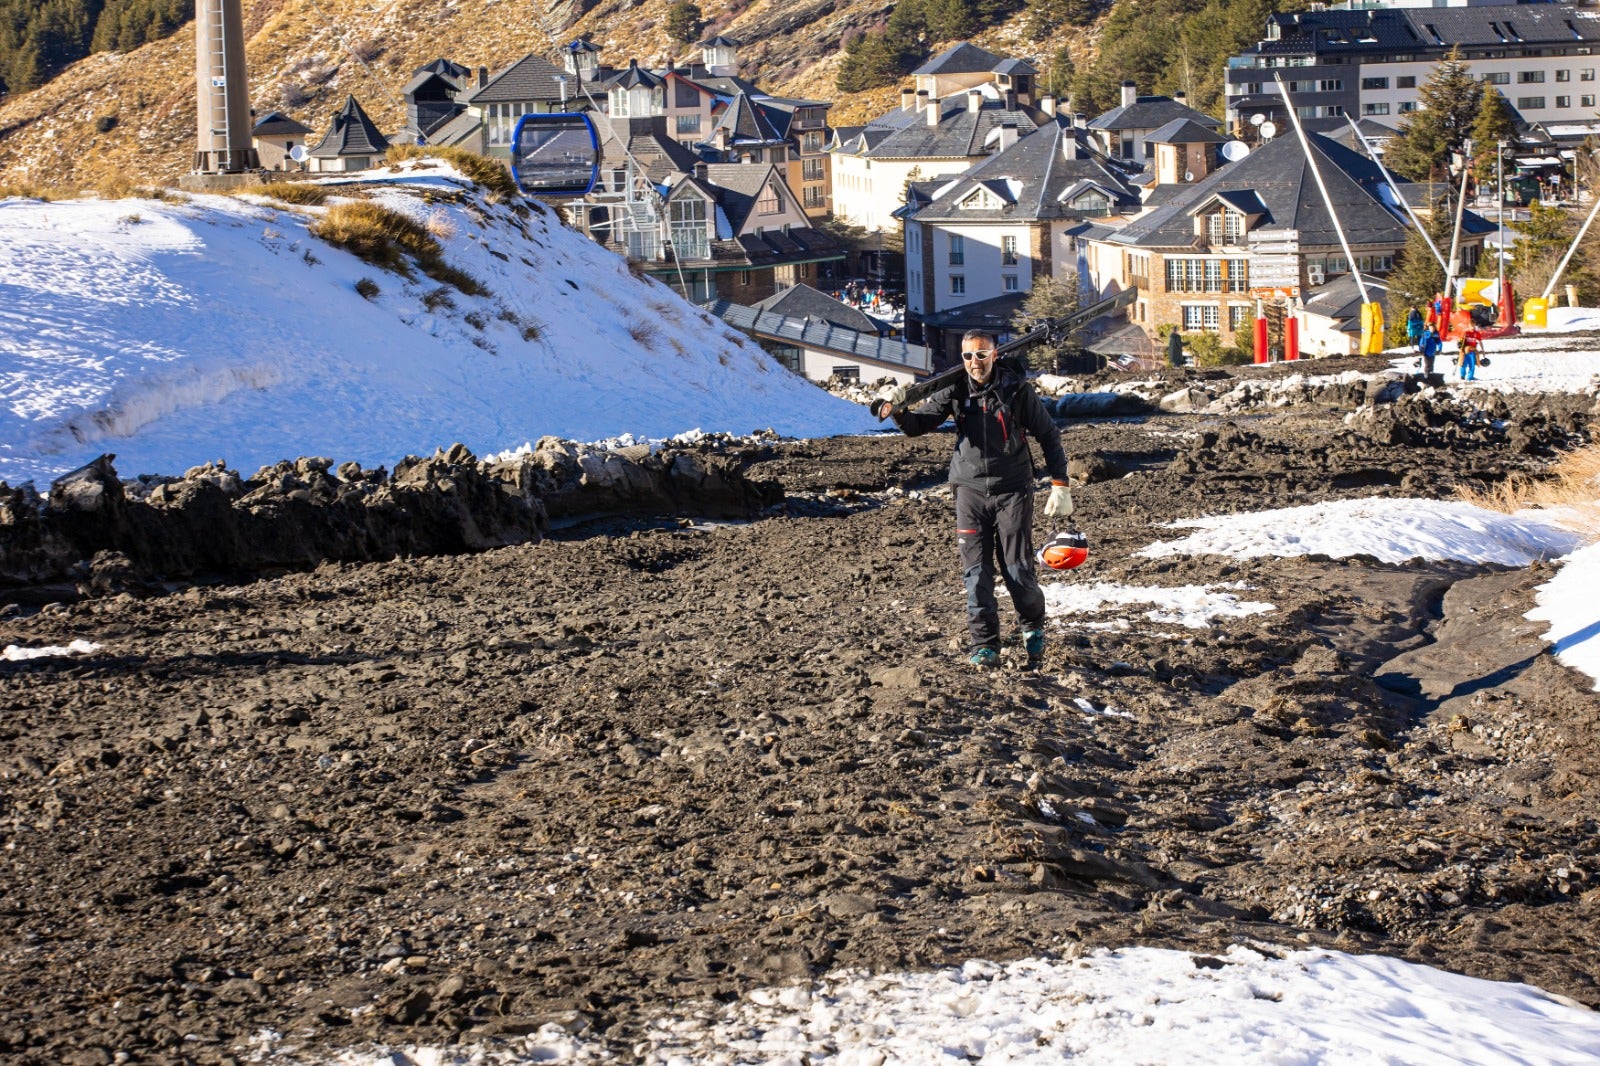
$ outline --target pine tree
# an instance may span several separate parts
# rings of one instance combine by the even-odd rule
[[[1479,182],[1492,181],[1496,175],[1496,161],[1503,150],[1498,146],[1505,144],[1507,150],[1514,148],[1517,138],[1517,124],[1510,106],[1496,87],[1484,81],[1477,113],[1471,127],[1471,137],[1474,147],[1474,175]]]
[[[670,38],[675,41],[686,44],[695,40],[703,23],[703,12],[693,0],[678,0],[669,7],[665,27]]]
[[[1451,154],[1459,152],[1470,133],[1479,108],[1480,91],[1458,49],[1454,48],[1438,65],[1418,93],[1419,109],[1408,114],[1402,122],[1400,135],[1392,140],[1385,154],[1385,162],[1393,171],[1413,180],[1421,181],[1441,176],[1447,172]]]
[[[1012,321],[1011,328],[1019,334],[1025,333],[1050,320],[1071,314],[1080,308],[1079,279],[1075,269],[1068,269],[1057,275],[1047,276],[1037,279]],[[1032,349],[1028,356],[1030,367],[1036,370],[1051,371],[1055,369],[1059,355],[1076,348],[1068,342],[1060,345],[1042,344]]]
[[[1423,236],[1422,231],[1412,229],[1392,271],[1387,279],[1389,290],[1385,315],[1390,342],[1398,343],[1404,338],[1407,313],[1412,308],[1423,308],[1444,287],[1444,274]],[[1423,219],[1425,230],[1442,253],[1447,249],[1453,227],[1453,209],[1448,200],[1441,200]]]

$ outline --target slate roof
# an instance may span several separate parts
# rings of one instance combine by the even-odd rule
[[[1362,302],[1360,290],[1353,274],[1345,273],[1324,285],[1307,291],[1303,302],[1306,313],[1337,321],[1340,332],[1359,333]],[[1369,293],[1378,302],[1384,302],[1388,292],[1388,284],[1370,274],[1362,274]]]
[[[736,49],[742,46],[742,42],[733,38],[721,35],[717,35],[706,40],[699,42],[696,47],[703,49],[714,47],[727,47]]]
[[[785,133],[777,129],[765,110],[743,92],[735,95],[716,122],[714,130],[728,129],[731,143],[748,143],[767,144],[785,141]]]
[[[1190,248],[1196,237],[1191,210],[1224,193],[1249,193],[1258,199],[1266,214],[1257,224],[1275,229],[1297,230],[1302,248],[1338,247],[1338,236],[1296,137],[1278,137],[1237,162],[1223,167],[1187,188],[1187,195],[1178,197],[1130,222],[1110,237],[1110,243],[1140,247]],[[1408,225],[1400,209],[1385,207],[1382,176],[1373,161],[1320,135],[1308,134],[1309,143],[1319,158],[1319,168],[1340,221],[1352,245],[1398,245],[1404,242]]]
[[[1012,77],[1023,75],[1038,74],[1038,69],[1023,59],[1009,58],[1003,60],[992,69],[994,73]]]
[[[1215,144],[1224,143],[1229,139],[1216,131],[1214,125],[1203,125],[1188,118],[1177,118],[1144,137],[1146,141],[1161,144]]]
[[[830,323],[842,328],[868,334],[877,334],[883,332],[879,321],[859,310],[841,302],[807,284],[798,283],[754,304],[755,309],[793,318]]]
[[[252,128],[252,137],[274,136],[302,136],[313,131],[308,127],[278,111],[274,110],[259,118]]]
[[[596,121],[609,122],[611,130],[616,136],[610,136],[601,131],[600,138],[603,170],[627,166],[629,153],[643,165],[648,179],[658,184],[675,174],[692,172],[699,158],[694,151],[667,134],[665,116],[637,118],[610,118],[602,116]],[[626,143],[627,153],[617,144],[619,139]]]
[[[1118,106],[1088,122],[1089,129],[1117,131],[1130,130],[1158,130],[1175,121],[1188,120],[1215,131],[1221,124],[1219,120],[1166,96],[1138,96],[1132,104]]]
[[[758,195],[769,184],[769,179],[780,187],[780,197],[786,188],[782,172],[774,165],[770,164],[709,164],[705,170],[705,184],[709,184],[735,232],[743,228],[750,213],[754,209]]]
[[[1003,57],[968,42],[961,42],[933,57],[911,72],[913,76],[924,76],[975,73],[992,73],[1003,62]]]
[[[532,101],[560,101],[561,95],[559,78],[572,79],[570,74],[537,55],[529,54],[518,60],[490,78],[488,82],[468,97],[468,102],[475,105]],[[578,92],[574,86],[568,95],[574,95]]]
[[[701,306],[709,312],[733,327],[777,339],[791,340],[809,347],[908,368],[925,373],[931,368],[930,353],[926,347],[907,343],[903,337],[884,337],[875,333],[842,328],[833,323],[771,312],[721,299]]]
[[[316,158],[383,155],[387,150],[390,142],[379,131],[353,96],[349,94],[344,106],[333,118],[331,128],[316,147],[312,148],[308,154]]]
[[[1279,28],[1279,40],[1263,40],[1249,53],[1265,56],[1290,55],[1349,55],[1446,50],[1450,47],[1519,49],[1534,44],[1570,45],[1600,41],[1600,22],[1563,4],[1518,4],[1456,8],[1377,9],[1352,11],[1338,10],[1275,15],[1268,20]]]
[[[1115,209],[1133,210],[1139,203],[1139,193],[1099,157],[1090,154],[1077,139],[1073,128],[1057,123],[1052,123],[1021,138],[1010,148],[977,163],[936,194],[932,203],[916,214],[917,221],[1025,221],[1082,217],[1065,202],[1091,184],[1109,193]],[[957,205],[979,186],[988,188],[1003,201],[1000,209],[965,209]],[[1077,144],[1077,154],[1088,158],[1068,158],[1068,147]]]
[[[997,334],[1015,332],[1011,324],[1027,297],[1027,293],[1017,292],[958,306],[922,318],[924,325],[942,329],[986,329]]]
[[[977,112],[968,109],[966,92],[938,102],[940,117],[937,127],[929,126],[924,112],[893,112],[889,114],[909,114],[914,118],[859,154],[871,159],[968,158],[986,154],[988,134],[1006,122],[1016,123],[1019,137],[1034,131],[1038,126],[1027,110],[1006,108],[1002,102],[985,98]]]

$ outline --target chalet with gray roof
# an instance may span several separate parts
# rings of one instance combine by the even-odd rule
[[[1086,219],[1118,220],[1140,210],[1139,191],[1095,148],[1085,132],[1062,122],[1050,122],[938,187],[916,182],[909,193],[905,224],[908,333],[932,347],[942,362],[952,358],[965,328],[988,328],[988,318],[970,321],[963,309],[1019,304],[1041,278],[1055,275],[1076,278],[1080,249],[1076,235]]]
[[[1138,289],[1130,318],[1153,336],[1161,325],[1221,333],[1224,343],[1245,343],[1260,299],[1284,306],[1352,269],[1298,139],[1288,135],[1270,141],[1241,160],[1226,165],[1123,226],[1088,242],[1089,276],[1098,295]],[[1307,136],[1336,214],[1363,274],[1380,277],[1390,272],[1410,229],[1408,221],[1373,161],[1323,136]],[[1463,261],[1470,270],[1481,252],[1484,220],[1469,212],[1463,240]]]
[[[924,104],[907,97],[902,108],[873,120],[860,135],[832,151],[834,212],[870,230],[893,226],[894,212],[901,204],[906,182],[942,172],[958,171],[1000,151],[1050,120],[1035,109],[1019,104],[1008,105],[992,82],[984,82],[949,99],[930,99]]]
[[[830,324],[862,333],[886,335],[893,332],[889,324],[845,303],[806,283],[797,283],[755,304],[758,310]]]
[[[270,111],[256,121],[252,129],[253,143],[262,167],[268,170],[289,171],[305,169],[304,161],[295,161],[289,153],[297,147],[304,148],[307,137],[313,133],[312,129],[278,111]]]
[[[817,280],[820,266],[844,259],[844,247],[822,230],[813,229],[778,166],[771,164],[697,164],[691,173],[676,173],[665,177],[664,227],[641,217],[640,224],[628,225],[616,202],[589,208],[590,236],[639,262],[644,270],[698,304],[718,297],[749,305],[793,284]]]
[[[441,57],[418,69],[402,91],[407,111],[407,123],[403,134],[412,139],[431,143],[431,135],[467,109],[466,97],[473,89],[473,76],[470,68]]]
[[[1101,149],[1105,154],[1121,159],[1142,163],[1153,156],[1153,145],[1148,136],[1176,121],[1185,120],[1219,133],[1222,125],[1218,120],[1188,106],[1183,93],[1175,97],[1159,96],[1138,96],[1134,81],[1123,81],[1121,88],[1121,101],[1118,106],[1089,121],[1087,125],[1099,140]]]
[[[318,144],[308,151],[308,165],[311,172],[334,173],[362,171],[381,163],[388,149],[388,140],[378,129],[354,97],[350,94],[341,110],[333,116],[330,128]]]
[[[926,348],[907,342],[904,338],[883,336],[873,330],[854,330],[827,319],[782,312],[763,305],[747,306],[723,298],[705,304],[705,309],[732,327],[743,331],[791,370],[817,382],[833,378],[869,382],[888,378],[906,385],[931,371],[930,356]]]
[[[574,75],[537,55],[529,54],[514,62],[491,77],[483,79],[480,67],[481,84],[466,96],[466,105],[479,124],[470,142],[457,142],[498,159],[509,160],[512,141],[517,123],[524,114],[545,113],[587,108]]]

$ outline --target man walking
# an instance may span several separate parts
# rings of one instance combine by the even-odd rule
[[[892,390],[878,416],[891,418],[908,437],[929,433],[953,417],[958,434],[948,477],[955,490],[957,538],[966,593],[971,662],[978,667],[996,667],[1000,661],[999,611],[995,591],[996,564],[1021,621],[1027,658],[1031,666],[1042,658],[1044,646],[1045,599],[1037,578],[1032,540],[1034,471],[1028,436],[1038,440],[1053,484],[1044,511],[1050,518],[1065,518],[1074,512],[1067,480],[1067,462],[1057,427],[1024,374],[997,362],[993,335],[974,329],[963,337],[962,356],[966,373],[913,410],[900,410],[905,396],[904,386]]]

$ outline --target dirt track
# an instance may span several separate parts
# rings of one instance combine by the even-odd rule
[[[1461,479],[1492,480],[1548,461],[1541,443],[1585,424],[1589,401],[1522,401],[1495,421],[1462,405],[1401,408],[1347,427],[1350,405],[1303,404],[1232,419],[1171,414],[1067,426],[1092,562],[1062,580],[1158,585],[1243,583],[1277,610],[1191,633],[1126,612],[1127,631],[1053,628],[1044,671],[975,674],[960,655],[962,597],[942,479],[948,436],[751,445],[741,457],[752,475],[781,481],[790,499],[759,522],[715,526],[634,520],[567,528],[545,543],[469,555],[342,567],[143,600],[120,596],[0,619],[0,644],[101,643],[92,657],[0,664],[0,1056],[19,1063],[224,1062],[263,1027],[312,1046],[494,1040],[554,1021],[625,1047],[653,1012],[843,967],[922,967],[1050,950],[1066,940],[1217,947],[1244,938],[1391,953],[1482,977],[1525,980],[1600,1007],[1599,695],[1552,659],[1523,615],[1548,571],[1346,560],[1142,559],[1173,517],[1383,493],[1443,497]]]

